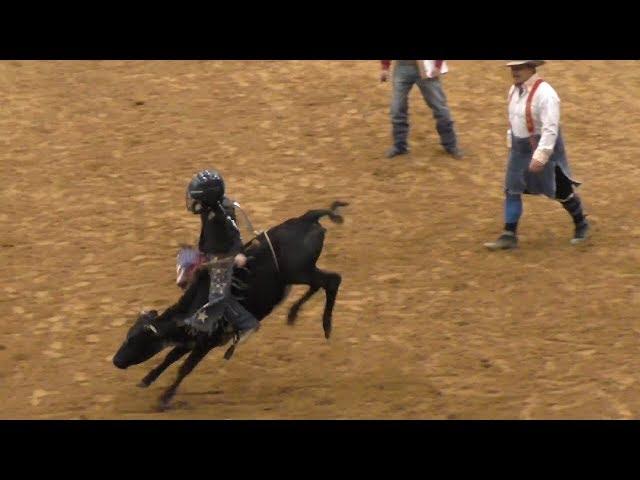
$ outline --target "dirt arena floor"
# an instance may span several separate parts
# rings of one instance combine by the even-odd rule
[[[0,417],[12,419],[547,419],[624,419],[640,417],[640,258],[638,212],[640,201],[640,61],[556,61],[540,69],[562,97],[563,130],[575,176],[584,182],[581,192],[594,228],[590,245],[576,248],[568,244],[574,227],[565,211],[550,199],[526,197],[520,250],[504,253],[489,253],[481,245],[501,232],[508,74],[501,61],[451,61],[445,87],[466,159],[455,162],[441,151],[431,114],[415,88],[411,95],[411,155],[389,161],[382,155],[390,143],[390,84],[380,84],[378,61],[289,61],[60,62],[0,61],[0,146]],[[286,326],[286,310],[306,289],[299,286],[228,363],[215,349],[182,384],[171,411],[155,411],[157,397],[176,375],[174,366],[146,391],[135,385],[159,359],[121,372],[110,363],[136,313],[143,307],[166,308],[180,296],[175,281],[174,257],[179,244],[196,240],[200,221],[184,209],[184,187],[194,172],[206,167],[216,167],[225,174],[229,194],[243,205],[259,230],[337,199],[349,202],[343,226],[324,221],[328,233],[319,267],[342,273],[331,341],[325,341],[320,320],[325,297],[321,292],[308,303],[295,326]]]

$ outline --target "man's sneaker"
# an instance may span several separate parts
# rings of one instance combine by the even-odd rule
[[[464,151],[456,147],[455,148],[448,150],[445,151],[456,160],[460,160],[464,158]]]
[[[483,244],[485,247],[492,251],[501,250],[513,249],[517,247],[517,236],[512,232],[504,232],[496,241]]]
[[[574,238],[570,242],[571,244],[576,245],[580,244],[584,242],[588,239],[590,226],[588,222],[585,219],[583,222],[575,227],[575,231]]]
[[[402,149],[395,146],[394,146],[387,150],[386,154],[385,154],[387,158],[392,158],[396,156],[408,154],[408,149]]]

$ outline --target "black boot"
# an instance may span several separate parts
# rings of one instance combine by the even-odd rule
[[[575,226],[575,233],[573,238],[570,243],[576,245],[584,242],[588,238],[589,224],[586,219],[586,215],[584,214],[581,199],[577,194],[572,194],[567,200],[561,201],[562,206],[571,216]]]

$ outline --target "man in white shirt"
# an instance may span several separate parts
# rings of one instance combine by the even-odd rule
[[[522,213],[522,194],[544,195],[552,199],[558,200],[571,216],[574,222],[575,230],[571,243],[575,245],[583,242],[588,238],[589,224],[584,215],[581,200],[573,189],[581,184],[572,179],[560,129],[560,100],[554,89],[537,74],[537,68],[546,62],[540,60],[521,60],[507,63],[511,70],[514,83],[509,92],[508,108],[510,128],[507,134],[508,146],[510,150],[505,183],[505,228],[503,234],[494,242],[484,244],[490,250],[511,249],[517,247],[517,226]]]

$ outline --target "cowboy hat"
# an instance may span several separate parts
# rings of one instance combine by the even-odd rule
[[[545,60],[515,60],[507,63],[506,66],[510,67],[514,66],[523,65],[530,65],[534,67],[537,67],[542,65],[545,64]]]

